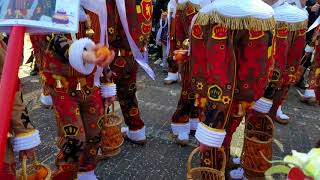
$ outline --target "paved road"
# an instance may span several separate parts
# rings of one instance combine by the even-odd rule
[[[176,107],[180,92],[180,86],[176,84],[169,86],[163,85],[162,80],[165,75],[159,67],[152,65],[157,73],[157,77],[156,81],[151,81],[141,70],[138,75],[138,90],[137,94],[141,111],[141,115],[145,122],[147,130],[148,143],[142,147],[125,142],[123,146],[121,154],[108,160],[101,162],[96,172],[101,179],[115,180],[136,179],[140,180],[147,179],[186,179],[186,164],[189,154],[197,144],[193,137],[191,144],[185,147],[180,147],[173,142],[170,132],[170,118]],[[320,137],[320,108],[301,104],[298,100],[298,94],[295,89],[291,89],[288,100],[282,109],[293,119],[287,126],[276,125],[276,135],[274,143],[274,159],[278,159],[289,153],[293,149],[303,152],[307,152],[316,142]],[[38,97],[41,92],[39,84],[38,77],[31,77],[27,76],[30,68],[27,66],[23,66],[20,73],[24,87],[25,100],[29,107],[32,120],[41,133],[42,143],[38,148],[40,160],[44,163],[54,167],[54,157],[57,150],[55,146],[55,122],[52,110],[42,109],[38,101]],[[243,123],[238,129],[234,136],[232,144],[232,154],[238,154],[241,152]],[[121,115],[117,106],[117,113]]]

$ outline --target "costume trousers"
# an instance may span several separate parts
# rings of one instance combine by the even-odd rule
[[[144,123],[141,118],[138,105],[138,101],[136,97],[136,89],[137,91],[136,82],[138,67],[138,63],[134,60],[132,56],[122,56],[120,57],[116,57],[111,67],[112,71],[116,74],[115,75],[114,79],[117,86],[117,95],[121,108],[124,118],[126,124],[131,131],[139,130],[144,127]]]
[[[315,54],[313,63],[311,67],[311,71],[309,76],[308,85],[309,83],[309,88],[307,89],[313,89],[315,92],[318,104],[319,104],[320,100],[320,46],[318,45],[317,45],[315,50],[316,52]]]
[[[187,123],[189,122],[189,118],[198,118],[199,116],[199,108],[195,107],[195,93],[192,92],[191,88],[190,69],[190,65],[191,65],[190,61],[187,61],[183,63],[182,67],[182,71],[181,75],[182,79],[182,88],[180,97],[177,108],[173,116],[172,117],[172,123]]]
[[[104,108],[100,91],[97,87],[81,89],[80,91],[64,91],[64,89],[56,89],[50,88],[50,93],[53,99],[53,103],[59,138],[57,144],[60,150],[57,156],[56,161],[57,168],[63,171],[72,171],[76,173],[79,171],[90,171],[96,168],[97,162],[97,152],[100,145],[100,133],[104,118]]]
[[[219,129],[225,129],[227,133],[223,146],[228,155],[232,136],[244,116],[247,109],[256,101],[263,96],[264,89],[267,81],[268,55],[268,49],[272,40],[272,34],[268,31],[243,30],[239,31],[225,30],[226,34],[219,35],[211,34],[212,32],[226,28],[215,24],[210,27],[211,31],[207,40],[206,60],[207,78],[207,100],[205,110],[205,124],[211,127]],[[209,153],[204,153],[202,158],[203,164],[207,166],[210,159],[212,163],[213,168],[217,169],[221,168],[219,163],[222,157],[215,148]],[[198,64],[198,68],[193,67],[193,72],[200,72],[204,66]]]
[[[276,114],[278,109],[284,102],[288,95],[289,89],[300,79],[298,70],[301,63],[302,51],[298,51],[305,46],[305,32],[306,32],[303,28],[302,30],[289,32],[287,39],[288,43],[288,47],[287,51],[279,51],[282,49],[276,49],[276,54],[283,53],[287,52],[287,56],[283,58],[276,59],[276,61],[281,61],[280,63],[276,62],[276,68],[279,72],[280,77],[278,85],[274,86],[279,88],[275,92],[273,99],[273,105],[270,112],[270,115],[272,119],[276,118]]]
[[[15,94],[13,108],[12,110],[10,122],[10,129],[9,131],[13,132],[13,128],[22,127],[23,127],[22,123],[30,123],[28,112],[25,105],[24,106],[22,93],[23,92],[19,91]],[[4,160],[2,169],[0,171],[0,179],[2,179],[15,180],[16,172],[16,166],[13,149],[10,138],[8,138],[8,142],[6,147]]]

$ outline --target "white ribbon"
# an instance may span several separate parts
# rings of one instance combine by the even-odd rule
[[[168,21],[168,17],[166,20],[164,25],[162,25],[162,21],[163,23],[162,18],[160,18],[160,27],[157,33],[156,38],[156,43],[158,44],[160,40],[163,28],[167,25]]]
[[[194,25],[197,18],[199,14],[198,12],[197,14],[193,16],[189,29],[189,37],[191,37],[192,29],[193,25]],[[188,51],[188,56],[190,56],[191,48],[191,38],[190,41],[190,45]]]
[[[317,27],[320,23],[320,15],[310,27],[309,26],[308,32]]]
[[[100,34],[100,43],[107,46],[107,47],[109,46],[108,43],[107,24],[107,15],[106,0],[81,0],[81,6],[82,6],[86,9],[92,12],[99,16],[100,28],[101,33]]]
[[[176,12],[176,7],[177,5],[176,0],[170,0],[170,2],[168,4],[168,15],[167,19],[168,23],[168,34],[167,45],[166,54],[169,55],[170,51],[170,42],[171,38],[170,40],[171,32],[171,18],[175,18]],[[171,14],[172,12],[172,16]]]
[[[107,23],[108,17],[106,5],[106,0],[94,0],[96,1],[90,0],[81,0],[81,4],[85,9],[89,10],[99,16],[100,30],[100,44],[104,45],[107,47],[109,47],[108,40]],[[100,78],[103,72],[103,68],[97,66],[97,69],[94,78],[94,82],[95,86],[100,87]]]
[[[142,53],[135,42],[134,41],[131,35],[129,30],[128,23],[126,15],[126,11],[125,2],[124,0],[116,0],[116,4],[117,8],[120,18],[122,25],[129,43],[131,50],[136,61],[146,72],[154,81],[155,79],[155,75],[153,71],[148,64],[148,54],[146,50]]]

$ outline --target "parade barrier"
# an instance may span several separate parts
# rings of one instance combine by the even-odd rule
[[[189,156],[187,164],[187,180],[224,180],[225,178],[226,157],[226,156],[225,152],[223,148],[217,148],[217,151],[221,153],[223,157],[222,166],[220,170],[215,169],[208,167],[192,167],[192,163],[194,158],[196,155],[201,156],[200,150],[199,146],[198,148],[194,149]],[[198,159],[200,158],[196,158],[194,159]]]
[[[121,129],[122,120],[120,117],[115,114],[114,105],[113,103],[112,105],[112,109],[111,113],[107,114],[107,110],[106,113],[104,123],[101,132],[101,151],[102,155],[99,156],[99,159],[103,159],[112,157],[120,153],[121,151],[121,147],[124,141],[123,134],[122,136]]]
[[[1,5],[0,14],[0,32],[4,32],[10,35],[0,84],[0,132],[0,161],[3,162],[7,141],[10,122],[10,118],[12,110],[14,97],[16,90],[19,66],[21,63],[23,53],[24,41],[24,33],[50,33],[54,32],[71,33],[76,33],[78,29],[79,14],[80,0],[52,0],[32,1],[28,2],[22,1],[4,0]],[[0,163],[0,170],[4,164]]]

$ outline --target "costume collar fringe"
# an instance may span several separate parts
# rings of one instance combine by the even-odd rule
[[[308,25],[308,20],[305,20],[305,21],[294,23],[282,22],[278,22],[276,23],[276,27],[277,29],[283,27],[287,26],[289,31],[295,31],[299,30],[306,29]]]
[[[198,12],[200,8],[200,5],[192,3],[193,2],[186,1],[188,2],[181,3],[177,3],[177,10],[184,10],[187,6],[191,6],[194,7]]]

